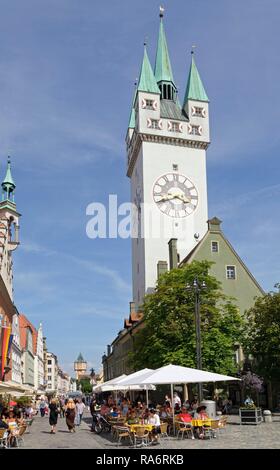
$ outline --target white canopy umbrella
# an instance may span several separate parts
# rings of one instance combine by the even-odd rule
[[[118,381],[128,376],[125,374],[123,374],[120,376],[105,382],[97,385],[92,388],[92,391],[98,393],[108,391],[117,390],[114,388],[114,384]]]
[[[154,385],[150,384],[139,385],[135,384],[127,384],[127,381],[136,381],[142,378],[142,377],[146,377],[146,374],[154,372],[154,371],[155,370],[146,368],[141,370],[140,370],[133,373],[118,381],[114,386],[116,390],[146,390],[146,397],[147,407],[148,405],[148,390],[155,390],[156,388]]]
[[[173,396],[173,388],[174,384],[186,384],[190,383],[213,382],[240,380],[239,378],[219,374],[206,371],[169,364],[151,372],[147,372],[137,377],[130,379],[124,379],[123,383],[127,385],[138,384],[136,385],[142,386],[149,384],[159,385],[162,384],[171,384],[171,395],[173,415],[173,426],[175,419],[174,415]]]

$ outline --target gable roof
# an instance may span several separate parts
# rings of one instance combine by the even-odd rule
[[[222,221],[216,217],[208,220],[208,230],[202,239],[180,263],[180,267],[187,263],[191,263],[194,260],[195,256],[199,251],[208,236],[213,233],[218,233],[224,241],[227,246],[239,262],[258,289],[264,294],[264,291],[253,275],[249,270],[229,241],[224,235],[221,229],[220,230],[220,225]],[[213,228],[216,226],[218,228]]]
[[[24,314],[20,313],[19,316],[20,339],[20,344],[22,349],[26,349],[27,330],[28,328],[31,330],[32,334],[32,338],[33,354],[36,355],[37,343],[37,331],[33,324],[30,322]]]

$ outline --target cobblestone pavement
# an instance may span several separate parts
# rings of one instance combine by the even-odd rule
[[[172,438],[162,438],[160,444],[148,447],[152,449],[179,449],[183,448],[188,449],[235,449],[280,448],[280,417],[274,417],[272,423],[262,423],[259,425],[244,425],[240,426],[238,423],[238,416],[230,416],[228,425],[225,430],[220,432],[216,439],[198,440]],[[58,422],[57,433],[54,435],[50,434],[50,428],[47,417],[42,418],[39,416],[36,417],[30,429],[30,433],[24,435],[24,448],[45,449],[45,448],[68,449],[101,449],[108,450],[117,448],[116,442],[112,440],[111,434],[105,434],[97,435],[90,431],[91,416],[86,413],[81,426],[76,428],[76,433],[69,433],[64,419],[59,418]],[[125,443],[121,443],[118,449],[126,449],[130,447]]]

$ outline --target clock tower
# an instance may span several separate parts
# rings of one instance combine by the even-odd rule
[[[161,9],[159,34],[154,71],[151,66],[145,45],[142,65],[138,83],[134,95],[126,139],[127,149],[127,175],[131,181],[131,200],[136,209],[133,219],[132,256],[133,298],[137,308],[141,305],[144,295],[153,291],[157,278],[157,262],[168,260],[168,241],[172,238],[178,239],[178,254],[182,259],[191,251],[207,232],[208,211],[206,173],[206,150],[210,142],[209,131],[209,101],[196,66],[193,52],[183,104],[181,107],[171,66],[163,22],[163,9]]]

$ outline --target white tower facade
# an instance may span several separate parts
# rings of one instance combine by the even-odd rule
[[[171,68],[161,14],[160,28],[155,69],[152,70],[145,47],[139,83],[135,93],[126,142],[128,155],[127,166],[127,174],[131,180],[131,201],[136,205],[138,214],[134,221],[135,229],[132,246],[133,299],[138,309],[145,294],[153,291],[157,280],[157,262],[168,260],[168,241],[172,238],[178,239],[178,253],[182,260],[194,247],[207,231],[208,212],[206,170],[206,150],[210,142],[209,129],[209,112],[208,99],[197,70],[193,56],[190,69],[183,108],[179,102]]]

